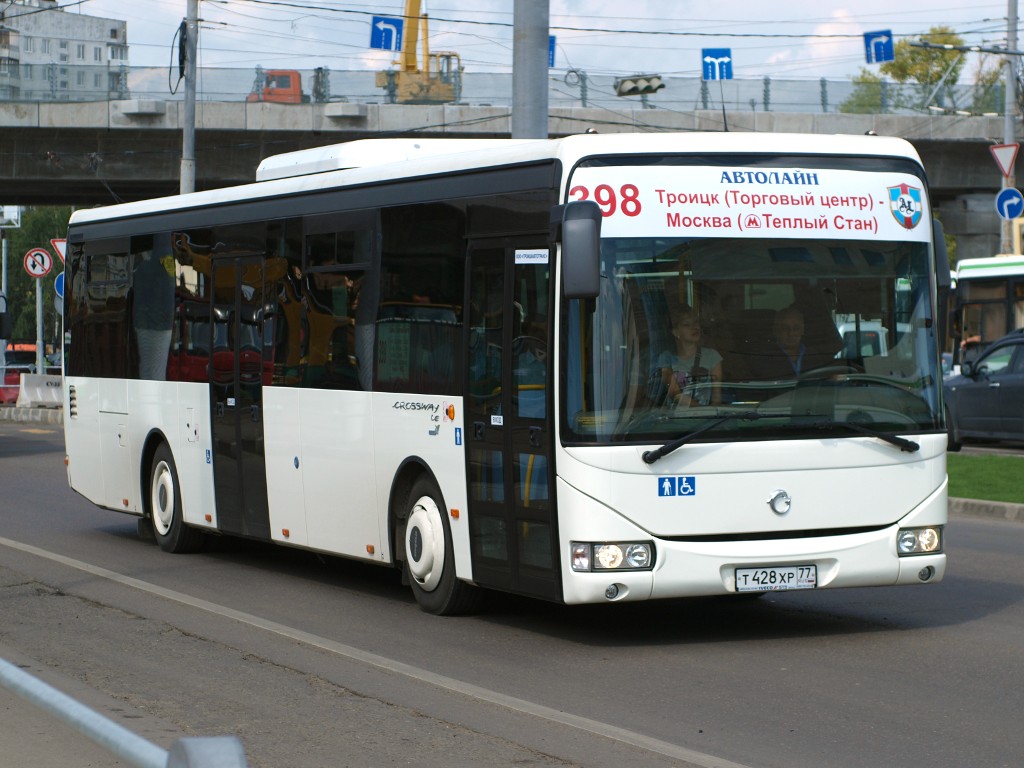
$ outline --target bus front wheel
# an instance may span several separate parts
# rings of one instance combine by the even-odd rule
[[[455,615],[470,612],[479,604],[479,589],[456,578],[451,530],[439,489],[432,480],[424,476],[415,481],[409,494],[404,532],[404,565],[416,600],[424,611],[438,615]]]
[[[159,546],[165,551],[173,553],[185,553],[198,551],[203,545],[203,533],[185,525],[182,518],[181,500],[177,470],[170,450],[166,443],[161,443],[154,454],[151,466],[148,509],[154,535]]]

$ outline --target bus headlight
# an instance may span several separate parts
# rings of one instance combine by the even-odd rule
[[[897,549],[900,556],[938,553],[942,551],[942,526],[901,529],[897,537]]]
[[[572,542],[572,570],[579,572],[621,570],[648,570],[653,566],[654,550],[652,542],[628,542],[596,543]]]

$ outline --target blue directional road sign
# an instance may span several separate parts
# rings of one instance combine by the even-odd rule
[[[372,16],[371,28],[370,49],[376,49],[396,51],[401,50],[404,25],[404,18]]]
[[[62,270],[55,279],[55,292],[58,297],[63,298],[64,294],[64,273]]]
[[[895,59],[893,37],[890,30],[883,30],[872,32],[864,33],[866,61],[868,64],[892,61]]]
[[[555,62],[556,36],[550,34],[549,38],[548,53],[548,67],[552,69],[555,65]]]
[[[1024,196],[1020,191],[1015,188],[1005,188],[997,195],[995,207],[1000,217],[1010,220],[1020,217],[1024,211]]]
[[[733,79],[731,48],[726,48],[720,49],[702,49],[701,59],[702,63],[702,80],[718,80]]]

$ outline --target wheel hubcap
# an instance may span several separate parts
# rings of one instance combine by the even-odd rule
[[[174,504],[174,490],[173,481],[169,466],[166,462],[160,461],[154,469],[151,496],[151,512],[155,530],[161,535],[168,535],[173,520]]]
[[[441,514],[433,500],[426,496],[420,498],[413,506],[406,527],[406,558],[411,576],[424,591],[432,591],[439,584],[443,570],[445,556],[444,545],[444,532]]]

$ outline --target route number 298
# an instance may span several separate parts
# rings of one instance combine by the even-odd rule
[[[589,188],[578,184],[570,190],[570,197],[575,200],[585,200],[592,199],[601,207],[603,217],[613,216],[617,210],[626,216],[632,217],[639,215],[642,209],[638,188],[632,184],[623,184],[617,191],[611,186],[607,184],[602,184],[594,188],[592,196]]]

